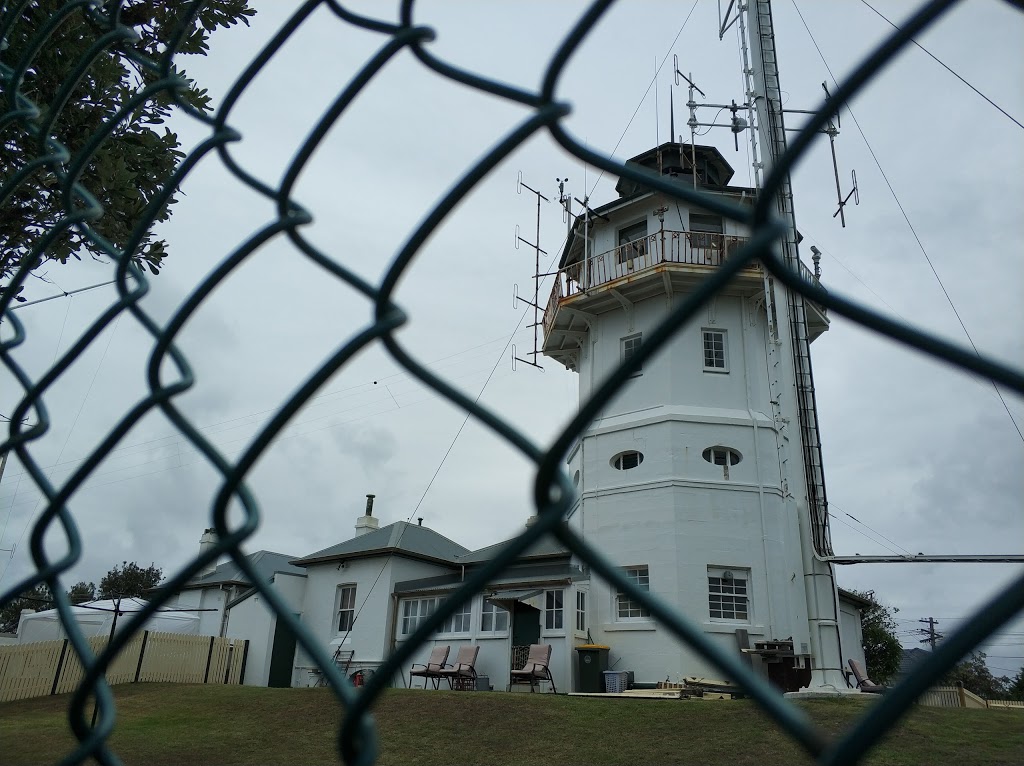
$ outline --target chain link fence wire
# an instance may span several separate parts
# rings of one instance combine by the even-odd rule
[[[117,653],[190,578],[225,554],[232,558],[318,666],[344,709],[336,746],[344,764],[370,766],[378,756],[378,735],[370,709],[387,684],[444,620],[544,536],[555,536],[598,575],[648,609],[662,625],[736,683],[819,764],[856,764],[908,711],[916,698],[967,654],[1024,608],[1024,575],[983,606],[837,741],[825,737],[804,715],[731,654],[714,645],[695,622],[629,581],[610,559],[561,523],[572,505],[574,488],[561,468],[567,451],[609,399],[745,266],[758,262],[790,290],[908,348],[980,375],[1018,394],[1024,393],[1024,373],[818,288],[784,264],[780,244],[787,227],[776,215],[779,185],[842,104],[854,97],[903,48],[956,4],[955,0],[935,0],[923,5],[861,64],[817,110],[767,176],[755,208],[743,208],[588,149],[562,126],[571,108],[555,96],[565,66],[613,1],[599,0],[585,12],[551,57],[539,91],[523,90],[459,68],[432,54],[427,46],[437,33],[415,23],[412,0],[402,2],[397,23],[357,15],[335,0],[306,0],[235,81],[220,107],[209,115],[182,98],[187,88],[171,62],[206,1],[180,3],[177,32],[159,58],[146,58],[130,47],[136,33],[120,20],[124,0],[53,2],[50,18],[37,26],[19,61],[8,58],[6,41],[19,30],[31,1],[3,2],[0,23],[0,76],[4,93],[0,129],[34,138],[38,153],[0,183],[0,209],[10,209],[12,199],[41,183],[61,189],[64,211],[58,223],[31,233],[31,246],[14,273],[5,275],[0,301],[0,361],[23,389],[0,452],[13,451],[47,501],[31,531],[30,549],[36,572],[0,595],[0,606],[41,582],[50,587],[71,645],[88,671],[69,702],[69,723],[80,744],[61,763],[121,763],[107,743],[114,726],[115,705],[104,675]],[[614,176],[629,178],[680,201],[699,205],[750,228],[750,240],[667,316],[639,349],[600,386],[548,448],[533,443],[510,423],[453,388],[402,347],[393,333],[410,319],[392,297],[397,285],[430,234],[474,187],[530,137],[546,130],[568,153]],[[533,494],[539,519],[471,577],[389,657],[358,693],[340,672],[325,649],[254,570],[239,548],[260,526],[260,506],[245,481],[252,467],[303,405],[362,348],[381,343],[405,370],[458,406],[537,465]],[[366,282],[304,238],[300,228],[313,218],[292,195],[296,180],[327,133],[391,59],[406,49],[438,76],[528,107],[531,113],[478,161],[427,215],[394,257],[380,284]],[[284,403],[234,463],[223,456],[179,409],[175,400],[196,382],[188,360],[174,343],[181,329],[209,295],[268,240],[285,236],[307,259],[374,302],[374,321],[340,346]],[[72,616],[62,577],[82,555],[82,542],[69,500],[134,425],[152,412],[161,412],[222,476],[210,513],[218,543],[174,574],[98,655],[94,655]],[[312,13],[325,6],[341,21],[381,37],[382,45],[337,96],[301,146],[278,188],[270,187],[241,168],[229,150],[244,134],[231,123],[233,109],[247,87]],[[201,159],[214,153],[238,181],[276,204],[276,218],[223,259],[163,326],[150,316],[143,302],[149,283],[136,255],[167,201]],[[147,373],[148,395],[134,405],[66,481],[57,486],[49,481],[30,449],[52,426],[45,402],[47,391],[106,329],[126,313],[153,338]],[[95,152],[142,103],[161,96],[209,129],[206,139],[188,154],[147,205],[121,248],[94,229],[104,210],[80,178]],[[39,379],[31,379],[11,354],[28,338],[11,305],[21,287],[61,236],[72,230],[109,256],[119,297]],[[74,155],[56,139],[53,126],[79,80],[113,52],[146,72],[148,84],[123,105]],[[22,92],[26,75],[56,29],[72,20],[87,22],[96,39],[50,105],[35,105]],[[66,539],[67,554],[50,560],[42,540],[57,525]],[[229,525],[227,509],[234,500],[244,511],[242,523]],[[89,722],[93,699],[99,714],[94,727]]]

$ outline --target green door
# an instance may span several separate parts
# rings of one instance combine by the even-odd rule
[[[291,687],[292,674],[296,643],[295,636],[286,626],[283,621],[277,620],[272,647],[268,684],[269,687],[282,688],[287,688]],[[297,619],[299,615],[295,615]]]
[[[541,615],[540,610],[521,602],[515,602],[513,608],[512,646],[526,646],[539,643],[540,635],[540,621]]]

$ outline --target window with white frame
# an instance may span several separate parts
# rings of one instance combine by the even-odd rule
[[[559,630],[563,629],[563,590],[546,590],[545,595],[544,624],[546,630]]]
[[[704,362],[703,366],[705,371],[722,372],[728,372],[727,341],[727,334],[725,330],[702,329],[703,343],[703,356]]]
[[[717,466],[721,466],[723,471],[723,478],[728,480],[730,477],[730,466],[736,465],[742,460],[742,456],[738,451],[728,447],[720,446],[706,448],[703,452],[703,459],[710,463]]]
[[[337,625],[337,632],[344,633],[350,632],[354,624],[355,613],[356,585],[352,584],[338,586],[337,605],[338,618]]]
[[[481,615],[480,631],[486,633],[503,633],[508,630],[509,618],[509,613],[504,609],[491,602],[484,599],[482,606]]]
[[[587,628],[586,609],[586,604],[587,592],[580,590],[576,590],[576,631],[581,632],[586,632]]]
[[[708,566],[709,615],[712,620],[734,621],[745,622],[749,621],[749,569],[717,567]]]
[[[459,606],[453,614],[446,618],[439,630],[440,633],[451,634],[469,633],[471,629],[472,603],[470,601]]]
[[[644,456],[641,452],[634,450],[631,450],[619,453],[611,459],[611,465],[618,470],[630,470],[639,466],[644,461]]]
[[[645,220],[619,230],[618,235],[618,263],[625,263],[630,262],[634,259],[646,255],[648,249],[647,234],[647,221]]]
[[[622,362],[626,362],[640,350],[642,341],[642,334],[638,333],[637,334],[625,337],[621,339],[621,356]],[[642,365],[632,374],[637,375],[642,374]]]
[[[624,591],[618,590],[616,594],[616,606],[615,611],[616,621],[622,621],[645,620],[650,619],[650,612],[645,606],[631,598]],[[627,567],[623,570],[626,577],[630,582],[642,590],[649,591],[649,570],[647,565]]]
[[[438,598],[425,598],[421,599],[411,599],[403,601],[401,605],[401,635],[406,636],[411,635],[419,626],[426,619],[436,610],[439,600]]]

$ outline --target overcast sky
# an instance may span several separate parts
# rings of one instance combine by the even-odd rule
[[[960,343],[968,342],[921,249],[925,250],[980,351],[1018,366],[1024,358],[1020,211],[1024,200],[1022,131],[917,48],[910,48],[849,106],[921,241],[919,246],[853,120],[845,113],[837,149],[844,190],[855,168],[862,201],[839,227],[827,140],[809,153],[794,174],[798,227],[820,250],[826,287]],[[836,552],[1020,553],[1024,544],[1024,444],[992,386],[834,317],[830,331],[813,344],[814,366]],[[465,416],[404,373],[377,347],[364,352],[329,383],[260,462],[249,478],[263,511],[262,526],[248,547],[302,555],[349,538],[369,491],[382,524],[414,517],[469,548],[480,547],[515,534],[531,512],[532,466],[473,420],[464,428],[427,491]],[[398,338],[419,359],[508,419],[540,443],[548,443],[577,406],[576,376],[552,362],[511,371],[509,342],[523,355],[534,337],[512,297],[532,290],[533,253],[513,247],[515,227],[534,232],[534,197],[516,194],[516,177],[556,199],[556,177],[568,177],[571,193],[599,204],[614,198],[614,179],[589,170],[541,134],[504,162],[437,230],[400,283],[396,298],[412,318]],[[377,282],[403,241],[437,200],[479,156],[527,115],[527,110],[441,79],[404,52],[387,66],[320,146],[293,194],[316,218],[303,233],[338,262]],[[197,375],[197,385],[175,401],[230,458],[238,454],[276,406],[343,341],[371,321],[371,304],[278,238],[259,250],[207,300],[178,338]],[[706,1],[683,24],[692,3],[624,2],[609,13],[570,64],[558,95],[575,107],[566,126],[596,149],[625,160],[667,139],[673,52],[713,103],[743,99],[735,30],[717,41],[717,3]],[[123,558],[174,570],[196,553],[218,477],[162,416],[151,415],[132,431],[71,501],[86,551],[66,581],[95,580]],[[385,38],[350,27],[322,8],[298,31],[238,104],[229,122],[245,136],[230,152],[246,170],[274,186],[317,117]],[[32,448],[55,482],[63,481],[108,429],[143,395],[151,341],[129,315],[96,341],[46,397],[55,427]],[[546,62],[583,7],[579,2],[423,2],[418,20],[439,30],[431,51],[459,65],[528,88],[538,87]],[[188,177],[172,220],[160,229],[171,253],[142,306],[164,322],[219,260],[274,217],[273,205],[241,184],[211,155]],[[1016,118],[1024,122],[1024,17],[1000,1],[963,3],[920,42]],[[935,616],[946,631],[1021,570],[1019,565],[851,565],[838,570],[841,587],[873,590],[899,612],[908,647],[919,618]],[[30,339],[15,356],[37,378],[113,298],[112,287],[19,310]],[[798,4],[833,73],[841,79],[890,29],[862,2],[804,2]],[[288,15],[292,3],[259,1],[252,26],[218,33],[208,58],[180,62],[217,100]],[[782,82],[788,108],[813,109],[829,75],[790,1],[774,3]],[[12,457],[0,488],[0,548],[18,547],[12,558],[0,551],[1,587],[31,572],[26,533],[41,498]],[[111,278],[110,265],[89,262],[47,269],[48,278],[67,291]],[[993,669],[1011,674],[1024,662],[1024,625],[988,648]],[[718,146],[736,171],[734,183],[749,184],[748,154],[725,130],[699,138]],[[541,246],[554,257],[566,232],[558,206],[543,206]],[[0,381],[0,414],[11,415],[18,389],[6,371]],[[207,135],[201,125],[180,117],[173,126],[189,147]],[[675,89],[677,132],[686,128],[686,89]],[[910,3],[877,4],[895,22],[909,14]],[[57,293],[56,286],[32,280],[29,299]],[[1006,403],[1024,428],[1024,402],[1007,392]]]

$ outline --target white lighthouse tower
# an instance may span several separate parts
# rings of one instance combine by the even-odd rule
[[[568,457],[568,469],[578,483],[580,498],[571,520],[587,539],[609,553],[633,580],[673,604],[725,647],[772,645],[762,658],[764,671],[787,674],[789,687],[843,687],[837,620],[837,597],[831,566],[818,555],[830,552],[818,440],[807,346],[829,327],[823,308],[804,301],[797,316],[786,290],[756,264],[747,267],[645,366],[590,426]],[[672,308],[689,296],[750,234],[733,222],[622,180],[617,184],[618,199],[576,219],[561,257],[559,273],[543,318],[543,353],[578,373],[581,401],[623,360],[631,356]],[[591,584],[589,626],[593,640],[610,645],[643,679],[709,675],[710,667],[656,624],[643,607],[596,580]],[[668,142],[630,161],[741,205],[753,203],[757,190],[729,184],[734,172],[716,148]],[[801,265],[804,277],[815,282],[816,275]]]

